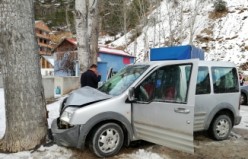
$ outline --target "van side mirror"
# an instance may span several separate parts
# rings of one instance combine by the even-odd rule
[[[133,87],[131,87],[128,91],[128,99],[130,102],[134,102],[136,100],[134,90],[135,92],[135,88]]]

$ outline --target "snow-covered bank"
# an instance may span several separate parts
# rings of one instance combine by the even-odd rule
[[[138,61],[143,61],[148,50],[144,49],[170,46],[170,36],[173,36],[174,40],[174,45],[185,45],[190,44],[191,26],[193,33],[193,39],[192,44],[205,50],[205,59],[211,61],[229,61],[233,62],[238,66],[246,62],[248,58],[248,40],[247,36],[248,32],[248,19],[247,21],[248,13],[248,0],[226,0],[227,4],[227,9],[228,11],[219,15],[214,12],[213,1],[208,0],[204,1],[198,1],[190,0],[188,1],[177,1],[179,6],[172,8],[168,7],[168,1],[161,1],[161,4],[147,16],[148,24],[144,26],[143,30],[136,40],[131,42],[132,39],[130,35],[131,31],[125,36],[124,35],[110,44],[110,46],[116,47],[125,46],[125,41],[130,41],[130,42],[125,50],[131,54],[136,56]],[[194,14],[195,16],[195,22],[194,19]]]

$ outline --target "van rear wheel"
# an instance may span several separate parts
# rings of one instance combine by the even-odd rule
[[[213,120],[213,121],[211,125],[209,130],[210,132],[210,133],[215,140],[223,140],[227,139],[231,131],[232,127],[232,123],[230,117],[227,115],[223,114],[218,116]]]
[[[124,134],[122,129],[118,124],[114,123],[107,123],[100,126],[94,130],[90,141],[89,143],[89,147],[90,149],[96,156],[101,157],[109,157],[114,155],[118,153],[120,150],[123,144],[124,140]]]

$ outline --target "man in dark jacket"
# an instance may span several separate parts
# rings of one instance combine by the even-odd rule
[[[94,65],[91,65],[90,69],[89,69],[81,75],[81,87],[88,86],[95,88],[98,88],[98,82],[100,81],[101,77],[98,73],[97,70],[97,65],[93,64]]]

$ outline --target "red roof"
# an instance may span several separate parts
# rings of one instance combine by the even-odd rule
[[[44,31],[49,32],[50,32],[50,30],[48,26],[42,21],[35,21],[35,28],[37,28]]]
[[[122,56],[135,57],[127,53],[122,50],[114,49],[114,48],[100,47],[99,50],[100,53],[104,53],[118,55]]]
[[[122,50],[120,50],[113,48],[109,48],[105,46],[101,45],[99,45],[99,52],[101,53],[112,54],[122,56],[135,57],[127,53]],[[61,43],[65,40],[76,46],[77,44],[77,40],[74,38],[68,38],[64,39]]]
[[[77,45],[77,42],[75,38],[67,38],[64,40],[66,40],[72,44],[75,45]]]

